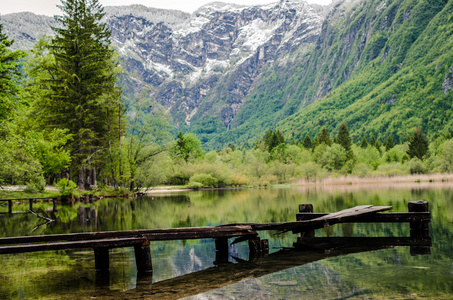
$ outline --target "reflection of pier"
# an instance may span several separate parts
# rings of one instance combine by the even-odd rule
[[[218,263],[218,256],[214,262],[217,266],[159,282],[152,283],[152,275],[144,276],[138,276],[135,289],[122,293],[121,296],[125,298],[150,297],[156,296],[160,299],[179,299],[221,288],[251,278],[258,278],[273,273],[311,263],[327,258],[349,254],[391,248],[398,246],[410,246],[427,247],[431,246],[431,240],[416,238],[365,238],[364,243],[360,243],[359,238],[312,238],[311,242],[317,242],[318,248],[300,248],[285,250],[259,257],[251,255],[248,261],[235,258],[238,263]],[[109,294],[118,292],[109,290],[109,274],[101,273],[96,276],[97,290],[102,289],[101,294],[109,298]],[[324,245],[329,247],[323,249]]]
[[[4,199],[0,199],[0,202],[6,202],[8,207],[8,212],[1,212],[0,214],[19,214],[25,212],[13,212],[13,205],[25,202],[28,202],[30,212],[33,211],[33,205],[39,203],[48,203],[52,202],[53,206],[52,211],[57,212],[57,204],[74,203],[76,199],[73,197],[68,197],[70,196],[65,197],[60,196],[58,197],[54,197],[32,198],[26,198]],[[102,198],[112,198],[115,196],[102,196],[101,198],[93,195],[87,194],[77,198],[77,201],[83,203],[91,203],[96,201]]]
[[[109,249],[113,248],[134,246],[138,273],[152,273],[152,264],[150,248],[150,242],[155,241],[215,238],[216,244],[216,263],[228,263],[228,238],[236,238],[233,243],[248,241],[251,257],[268,254],[269,247],[267,240],[259,240],[258,231],[269,230],[291,231],[302,234],[295,246],[301,249],[337,251],[343,250],[351,253],[355,249],[362,252],[364,248],[379,249],[395,246],[410,246],[413,254],[428,254],[431,243],[429,235],[429,229],[430,215],[427,202],[418,201],[408,203],[409,213],[379,213],[391,209],[391,206],[376,206],[368,205],[358,206],[329,214],[314,214],[312,205],[304,204],[300,206],[296,222],[237,224],[213,227],[195,227],[108,232],[81,233],[39,236],[0,238],[0,254],[16,253],[83,248],[94,248],[96,271],[109,271]],[[349,238],[323,239],[314,237],[314,230],[345,222],[409,222],[411,230],[410,238],[363,238],[357,239]]]

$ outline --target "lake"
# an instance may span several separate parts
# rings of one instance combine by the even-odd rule
[[[180,298],[195,299],[428,299],[453,299],[453,185],[446,183],[421,184],[385,186],[292,187],[277,187],[265,189],[252,189],[176,192],[135,199],[117,199],[103,200],[93,203],[58,207],[57,222],[45,225],[45,221],[31,214],[0,215],[1,237],[79,232],[206,226],[234,223],[295,221],[299,204],[312,203],[316,212],[333,212],[358,205],[368,204],[393,206],[392,212],[407,212],[407,202],[419,200],[428,201],[432,215],[430,227],[432,242],[429,255],[411,256],[410,246],[341,255],[330,251],[296,252],[290,250],[298,235],[290,233],[260,232],[260,237],[269,241],[270,257],[249,259],[247,241],[230,246],[228,262],[216,263],[214,239],[158,242],[150,243],[154,271],[152,276],[137,276],[133,248],[110,249],[110,274],[106,276],[95,273],[93,250],[52,251],[1,256],[0,283],[0,299],[176,299]],[[317,231],[315,236],[388,237],[409,236],[409,224],[339,224]],[[45,215],[51,204],[34,205],[39,214]],[[21,206],[14,206],[14,210],[27,210],[28,202]],[[1,212],[7,212],[7,207],[0,207]]]

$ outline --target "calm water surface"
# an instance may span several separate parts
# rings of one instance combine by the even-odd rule
[[[143,229],[194,226],[211,226],[230,223],[294,221],[300,203],[312,203],[316,212],[332,212],[362,204],[391,205],[394,211],[406,212],[408,201],[422,200],[429,201],[432,218],[430,230],[433,240],[429,255],[411,256],[409,246],[337,256],[335,252],[294,253],[290,251],[282,252],[293,245],[298,236],[290,233],[262,232],[259,237],[269,240],[271,255],[267,258],[250,260],[246,241],[229,248],[229,263],[215,264],[215,245],[212,239],[162,242],[151,242],[154,273],[150,277],[137,277],[133,248],[112,249],[110,253],[110,276],[98,276],[94,269],[93,250],[54,251],[0,256],[0,299],[177,299],[181,298],[196,299],[453,299],[453,187],[448,185],[433,186],[426,188],[415,185],[410,187],[389,188],[379,187],[330,189],[314,188],[285,188],[184,192],[131,200],[117,199],[59,208],[57,215],[58,222],[47,225],[32,214],[0,215],[1,237],[97,231]],[[396,237],[409,235],[408,224],[342,224],[317,231],[317,236]],[[52,207],[43,203],[38,209],[43,214]],[[27,210],[27,206],[15,206],[14,210]],[[0,207],[0,211],[7,212],[7,207]]]

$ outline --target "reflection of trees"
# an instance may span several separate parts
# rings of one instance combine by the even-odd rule
[[[128,230],[190,226],[207,226],[240,222],[294,221],[300,203],[312,203],[316,212],[333,212],[349,207],[366,204],[379,205],[393,205],[393,211],[406,212],[408,201],[421,200],[429,201],[432,214],[431,231],[433,238],[432,256],[426,257],[411,257],[408,248],[353,255],[321,261],[332,273],[340,274],[342,281],[385,295],[396,293],[399,287],[432,297],[441,291],[451,291],[451,258],[453,254],[451,243],[453,236],[453,189],[419,190],[415,193],[410,189],[392,190],[363,190],[345,193],[331,190],[274,188],[224,191],[188,192],[165,196],[155,195],[151,198],[102,200],[91,204],[81,204],[73,207],[58,206],[57,223],[38,228],[33,234],[51,234],[90,231]],[[57,283],[68,286],[70,280],[89,289],[93,287],[93,257],[91,250],[81,256],[73,252],[60,253],[48,252],[45,261],[51,260],[56,262],[48,268],[40,255],[30,254],[23,256],[2,256],[2,268],[0,272],[0,282],[9,282],[14,278],[12,285],[0,288],[0,298],[5,298],[2,293],[12,293],[18,290],[18,282],[23,282],[23,271],[33,274],[25,284],[31,290],[35,288],[33,281],[38,275],[46,280],[55,280],[49,287],[57,289]],[[151,248],[156,273],[153,280],[162,280],[189,273],[200,267],[200,264],[186,264],[192,250],[203,269],[211,267],[215,250],[213,240],[153,242]],[[317,236],[372,236],[409,236],[408,224],[372,224],[346,224],[329,227],[330,232],[318,231]],[[30,214],[8,216],[0,214],[0,235],[5,236],[27,235],[42,221]],[[121,281],[123,277],[135,278],[134,257],[127,252],[118,252],[117,259],[111,259],[112,263],[120,265],[118,270],[113,268],[112,280]],[[278,251],[272,247],[290,247],[295,239],[294,235],[275,235],[271,232],[264,232],[259,235],[269,240],[272,251]],[[234,251],[247,257],[247,249],[239,243]],[[357,268],[367,269],[367,274],[358,275]],[[20,263],[25,258],[30,265],[30,270]],[[376,278],[382,278],[383,286],[377,286]],[[422,266],[430,269],[413,269],[412,266]],[[68,260],[61,264],[63,270],[59,270],[59,262]],[[123,266],[126,272],[121,275]],[[88,278],[86,282],[80,278]]]

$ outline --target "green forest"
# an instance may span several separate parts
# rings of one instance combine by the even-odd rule
[[[207,145],[202,134],[175,132],[165,108],[152,100],[147,89],[134,96],[124,96],[121,85],[127,80],[118,62],[119,56],[111,45],[109,28],[101,21],[105,13],[98,1],[69,0],[62,3],[63,15],[56,18],[60,26],[53,28],[55,37],[44,37],[29,51],[10,51],[13,42],[4,34],[0,22],[0,185],[26,185],[27,192],[42,192],[46,185],[57,185],[62,190],[89,190],[107,187],[134,191],[159,185],[183,185],[191,189],[254,185],[263,186],[280,183],[314,182],[322,178],[348,175],[363,177],[453,172],[453,141],[450,135],[451,94],[437,91],[434,82],[442,81],[444,72],[452,63],[438,54],[445,50],[445,44],[427,48],[422,58],[413,50],[424,45],[415,44],[390,60],[380,61],[377,53],[384,54],[387,43],[396,38],[374,36],[376,49],[365,49],[370,63],[359,67],[351,79],[323,99],[299,111],[272,128],[245,141],[232,136],[226,147],[209,151],[202,149]],[[415,25],[426,29],[407,32],[406,25],[398,27],[399,40],[404,39],[406,33],[416,40],[437,45],[432,32],[447,29],[436,25],[443,18],[449,18],[451,4],[424,2],[413,7],[423,19]],[[268,70],[266,97],[270,99],[281,99],[285,95],[273,93],[276,84],[282,82],[274,71]],[[250,100],[245,107],[262,112],[263,122],[267,122],[267,109],[277,109],[270,104],[263,111]],[[267,128],[270,123],[266,125],[255,123],[256,128]],[[394,18],[398,20],[397,6],[393,8]],[[288,87],[298,81],[290,77]],[[428,10],[428,5],[435,6],[437,10]],[[402,122],[399,116],[408,116]]]

